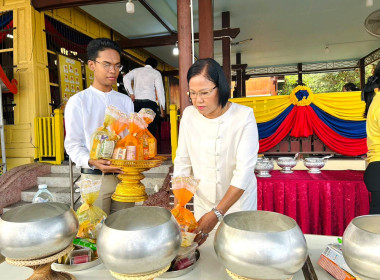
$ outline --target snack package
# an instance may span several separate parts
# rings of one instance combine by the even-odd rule
[[[135,160],[143,160],[143,143],[135,136],[142,131],[147,128],[146,122],[136,113],[131,113],[128,119],[129,130],[129,134],[121,140],[117,142],[114,153],[113,152],[112,158],[116,159]]]
[[[79,227],[77,237],[82,238],[96,239],[97,235],[107,216],[105,212],[101,209],[93,205],[99,195],[99,191],[101,186],[101,180],[84,179],[77,183],[80,188],[81,196],[83,203],[78,209],[76,213],[79,223]]]
[[[103,125],[94,132],[92,136],[90,156],[91,159],[111,158],[113,154],[116,142],[120,138],[115,132],[115,130],[122,132],[120,130],[124,123],[119,121],[122,116],[120,110],[112,106],[108,106],[106,109]],[[107,127],[112,127],[114,130],[110,131]],[[124,128],[126,128],[126,124]]]
[[[185,177],[176,177],[172,179],[172,188],[174,195],[177,199],[179,203],[170,211],[176,219],[181,228],[182,237],[182,241],[181,246],[186,247],[191,245],[194,239],[195,234],[188,234],[193,232],[198,225],[193,213],[189,210],[184,207],[190,200],[193,196],[200,182],[190,175]]]

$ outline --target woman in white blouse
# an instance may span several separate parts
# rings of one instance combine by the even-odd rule
[[[228,212],[232,212],[257,209],[257,184],[254,170],[259,146],[257,126],[252,108],[229,102],[230,89],[221,66],[212,58],[197,60],[188,71],[187,78],[189,85],[189,96],[193,105],[186,108],[181,119],[178,147],[174,164],[174,176],[187,176],[193,174],[195,178],[200,179],[199,186],[194,196],[194,211],[195,217],[198,221],[197,236],[195,240],[201,244],[205,241],[209,233],[223,217]]]

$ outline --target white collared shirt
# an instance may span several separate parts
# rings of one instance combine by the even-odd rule
[[[150,65],[146,65],[145,67],[136,68],[127,73],[123,78],[123,82],[126,89],[130,94],[135,95],[135,99],[139,100],[147,99],[156,102],[156,90],[159,105],[165,110],[165,94],[162,79],[160,72],[154,69]],[[134,82],[134,90],[131,85],[132,79]]]
[[[178,146],[175,159],[173,176],[188,176],[193,172],[195,178],[201,179],[194,200],[194,212],[197,219],[209,211],[221,201],[230,185],[245,190],[240,199],[230,208],[229,213],[244,210],[257,210],[257,184],[254,170],[259,146],[257,126],[252,108],[232,103],[230,108],[220,117],[213,119],[209,119],[200,114],[194,106],[190,106],[185,109],[181,120]]]
[[[96,130],[98,128],[103,125],[106,107],[112,105],[128,115],[134,111],[133,101],[126,95],[120,93],[113,90],[105,93],[91,86],[90,87],[76,94],[69,99],[66,106],[64,115],[66,134],[64,145],[67,153],[76,165],[85,168],[90,168],[88,164],[89,156],[91,148],[91,136]]]

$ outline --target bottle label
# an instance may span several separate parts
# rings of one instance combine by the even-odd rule
[[[127,146],[126,149],[126,160],[136,160],[136,146]]]

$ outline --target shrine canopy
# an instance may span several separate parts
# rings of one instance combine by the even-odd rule
[[[234,102],[249,106],[253,108],[258,127],[259,137],[259,152],[262,153],[267,151],[275,146],[289,134],[291,137],[308,137],[314,134],[328,147],[337,153],[348,156],[356,156],[365,154],[367,151],[366,138],[366,123],[363,116],[365,104],[361,99],[361,92],[353,92],[313,94],[310,88],[303,86],[297,86],[290,95],[256,98],[255,104],[245,104],[251,98],[242,98],[234,99]]]
[[[0,80],[1,92],[4,93],[10,93],[8,92],[15,94],[18,92],[17,85],[18,84],[16,79],[12,79],[10,82],[6,75],[1,65],[0,66]]]

